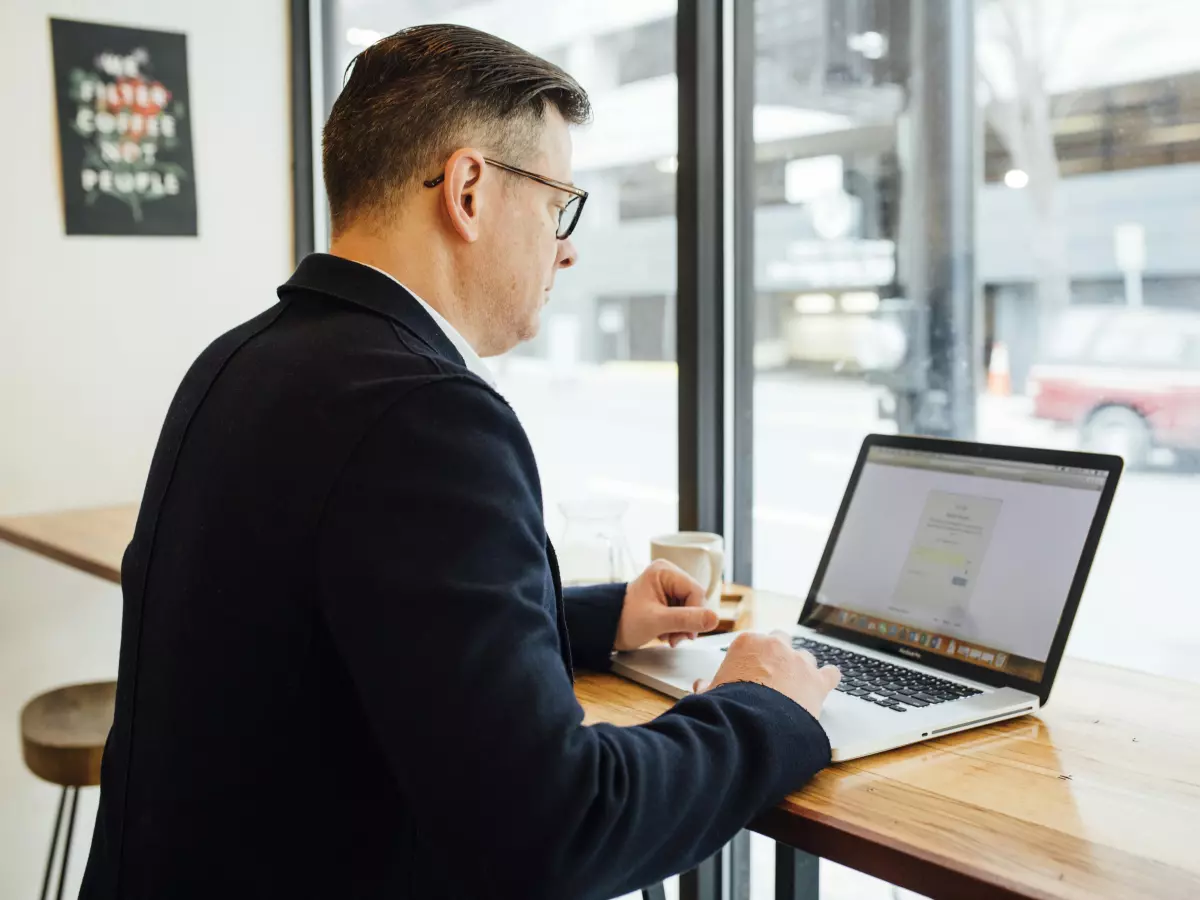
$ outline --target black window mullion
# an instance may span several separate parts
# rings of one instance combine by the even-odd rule
[[[732,128],[733,136],[733,320],[734,324],[732,438],[733,462],[731,575],[736,582],[748,585],[753,583],[754,422],[754,354],[756,319],[755,260],[755,240],[754,227],[756,203],[755,154],[753,115],[755,99],[755,3],[728,1],[732,4],[733,56]]]
[[[290,19],[290,41],[292,161],[293,228],[294,264],[314,250],[314,152],[312,136],[313,119],[311,86],[313,76],[322,77],[322,73],[313,73],[311,61],[310,0],[291,0],[289,5]]]
[[[676,20],[676,56],[678,73],[677,224],[677,340],[678,380],[679,526],[686,530],[724,531],[724,317],[723,306],[724,248],[724,201],[722,59],[722,0],[696,0],[679,4]]]

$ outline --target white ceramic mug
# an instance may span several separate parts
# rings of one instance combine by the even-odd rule
[[[698,581],[706,589],[705,606],[719,611],[720,607],[724,559],[724,543],[722,535],[702,532],[679,532],[654,538],[651,542],[651,560],[663,559],[674,563]]]

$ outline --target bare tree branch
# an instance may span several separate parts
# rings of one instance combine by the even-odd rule
[[[1065,9],[1058,21],[1058,27],[1045,44],[1047,58],[1053,62],[1062,59],[1064,55],[1063,51],[1066,46],[1074,24],[1076,20],[1076,12],[1080,7],[1076,0],[1060,0]],[[1049,78],[1050,73],[1043,68],[1043,73]]]
[[[1007,43],[1017,68],[1026,62],[1029,56],[1021,30],[1021,23],[1019,19],[1019,0],[995,0],[1005,20],[1007,32]]]
[[[1003,56],[1014,82],[1015,94],[1010,98],[1002,98],[991,75],[978,65],[981,82],[989,87],[992,96],[984,113],[1008,152],[1013,165],[1028,174],[1028,196],[1034,215],[1034,232],[1030,238],[1030,251],[1037,260],[1037,283],[1040,331],[1050,312],[1069,302],[1070,282],[1066,259],[1065,228],[1057,190],[1059,175],[1047,79],[1049,47],[1066,40],[1065,34],[1051,44],[1047,43],[1045,11],[1040,4],[1049,0],[991,0],[990,11],[994,11],[998,21],[994,49]]]

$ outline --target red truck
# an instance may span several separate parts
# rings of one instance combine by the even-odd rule
[[[1064,311],[1048,341],[1043,361],[1032,367],[1026,388],[1034,401],[1034,416],[1077,427],[1081,449],[1121,455],[1130,468],[1146,467],[1155,448],[1171,449],[1178,464],[1191,469],[1200,465],[1200,311],[1122,306],[1077,306]]]

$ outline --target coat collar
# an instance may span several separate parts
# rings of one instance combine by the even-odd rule
[[[305,290],[323,294],[368,309],[393,321],[405,329],[438,355],[459,365],[465,366],[464,359],[445,333],[426,311],[418,300],[398,282],[371,268],[350,260],[324,253],[313,253],[303,259],[290,279],[278,289],[279,298],[286,301],[293,292]]]

